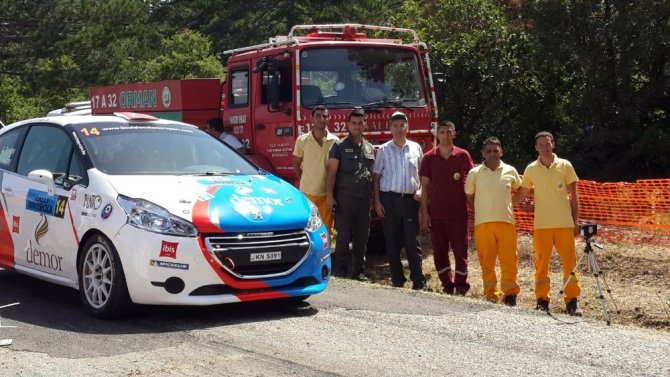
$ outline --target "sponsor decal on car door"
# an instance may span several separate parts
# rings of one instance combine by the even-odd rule
[[[77,243],[72,230],[69,202],[69,192],[57,187],[53,195],[49,195],[44,185],[15,174],[5,174],[4,183],[13,188],[12,198],[8,201],[12,222],[12,236],[15,247],[15,263],[19,265],[44,272],[71,278],[76,276],[76,264]]]

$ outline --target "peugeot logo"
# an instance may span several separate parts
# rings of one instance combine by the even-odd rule
[[[235,263],[232,258],[228,257],[224,257],[224,259],[223,261],[225,266],[229,268],[231,271],[235,270],[236,267]]]

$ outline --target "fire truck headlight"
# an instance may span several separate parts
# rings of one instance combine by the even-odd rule
[[[135,199],[119,195],[116,200],[126,213],[128,217],[128,224],[140,229],[156,233],[175,236],[188,237],[193,237],[197,236],[197,230],[193,224],[170,213],[162,207],[143,199]]]
[[[310,231],[308,232],[313,232],[317,230],[321,227],[323,223],[319,213],[318,209],[315,204],[308,200],[310,208],[310,216],[306,225],[305,230]]]

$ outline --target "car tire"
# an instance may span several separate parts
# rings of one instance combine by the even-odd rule
[[[116,250],[110,241],[103,235],[97,234],[88,238],[82,247],[78,265],[79,292],[84,305],[94,317],[105,319],[113,318],[122,316],[128,312],[131,303],[128,292],[124,273],[120,259]]]

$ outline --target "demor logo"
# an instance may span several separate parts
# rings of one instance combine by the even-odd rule
[[[35,241],[36,241],[39,246],[40,244],[40,240],[48,233],[49,229],[48,223],[47,219],[45,215],[41,215],[41,220],[38,224],[35,230],[34,235]]]
[[[62,271],[62,261],[63,257],[39,250],[33,249],[31,240],[29,241],[29,245],[26,249],[26,262],[39,266],[48,268],[57,271]]]
[[[62,261],[63,257],[47,252],[33,248],[31,240],[28,246],[25,250],[26,252],[26,261],[29,263],[57,271],[62,271]],[[49,232],[48,222],[46,216],[42,214],[42,219],[38,224],[34,232],[34,237],[37,245],[41,246],[39,241]]]

